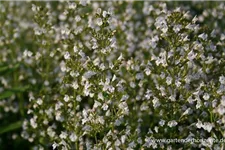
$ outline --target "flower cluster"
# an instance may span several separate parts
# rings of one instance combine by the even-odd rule
[[[219,149],[224,147],[224,143],[212,143],[211,139],[221,139],[225,137],[224,127],[225,121],[225,80],[224,43],[225,39],[223,26],[224,8],[224,3],[215,3],[215,7],[204,10],[200,14],[201,8],[198,2],[189,2],[187,6],[182,3],[177,3],[180,7],[176,8],[169,3],[155,2],[92,2],[85,0],[77,2],[48,2],[26,3],[32,11],[31,15],[34,21],[24,22],[16,30],[8,24],[19,21],[6,13],[12,6],[16,7],[16,3],[5,3],[0,7],[7,21],[3,22],[3,28],[6,36],[0,37],[0,47],[4,47],[3,54],[0,58],[3,63],[12,62],[19,66],[8,66],[10,70],[17,70],[15,75],[0,77],[2,86],[1,91],[14,90],[13,86],[27,85],[22,92],[1,98],[0,107],[4,108],[4,115],[9,112],[20,113],[23,117],[21,137],[34,144],[36,149],[86,149],[179,149],[204,148]],[[197,143],[171,143],[155,142],[154,139],[208,139]],[[23,35],[28,40],[18,47],[11,50],[13,43],[19,43]],[[20,104],[10,105],[17,102],[18,99]],[[208,29],[203,23],[209,24]],[[22,19],[25,12],[20,14]],[[23,98],[28,99],[25,103]],[[15,34],[10,33],[11,29]],[[14,37],[11,41],[10,36]]]

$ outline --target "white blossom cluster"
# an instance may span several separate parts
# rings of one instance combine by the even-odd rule
[[[196,12],[200,2],[188,2],[189,6],[181,3],[179,7],[173,7],[171,3],[155,2],[132,2],[128,1],[92,2],[85,0],[77,2],[46,2],[28,3],[33,21],[24,21],[13,30],[15,34],[11,35],[7,28],[13,22],[17,23],[26,12],[22,12],[18,20],[9,14],[4,16],[7,18],[3,25],[4,36],[0,35],[0,47],[3,47],[2,54],[0,60],[5,63],[9,60],[19,64],[17,73],[14,77],[6,76],[0,77],[2,87],[0,91],[11,88],[13,80],[17,86],[21,83],[29,86],[29,92],[25,92],[27,101],[22,103],[27,109],[22,126],[21,136],[34,145],[36,149],[89,149],[105,149],[109,150],[132,149],[213,149],[223,149],[225,143],[214,143],[210,140],[197,143],[165,143],[155,142],[151,139],[188,139],[192,138],[205,139],[220,139],[225,138],[225,59],[225,37],[224,26],[225,7],[224,3],[215,3],[214,7]],[[7,113],[11,111],[15,113],[21,112],[21,100],[18,104],[14,104],[16,98],[22,99],[22,94],[15,94],[8,98],[0,101],[0,107],[4,108],[3,112]],[[23,33],[27,33],[24,38],[28,39],[25,44],[15,48],[13,53],[10,46],[21,40]],[[19,3],[6,3],[0,7],[2,12],[6,12]],[[10,60],[9,56],[17,58],[15,60]],[[3,114],[0,110],[0,120]],[[15,76],[19,76],[18,81]]]

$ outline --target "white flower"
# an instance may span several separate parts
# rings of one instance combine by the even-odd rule
[[[203,126],[202,124],[203,129],[208,131],[209,132],[212,130],[213,126],[213,124],[211,123],[206,122],[206,124],[205,122]]]
[[[159,29],[164,33],[165,33],[169,30],[168,29],[167,23],[164,17],[160,16],[161,17],[157,17],[156,20],[155,25],[157,29]]]
[[[64,96],[64,101],[67,102],[69,101],[70,97],[67,95]]]
[[[222,96],[221,103],[222,106],[225,106],[225,96]]]
[[[225,83],[225,77],[224,76],[220,76],[219,78],[219,82],[224,85]]]
[[[97,107],[101,106],[101,103],[96,100],[95,101],[93,108],[97,108]]]
[[[144,78],[144,74],[141,72],[142,73],[137,73],[136,76],[137,81],[138,80],[142,80]]]
[[[115,143],[115,146],[120,146],[121,144],[120,140],[118,138]]]
[[[65,120],[64,119],[63,116],[62,116],[60,111],[57,111],[55,115],[55,118],[56,120],[61,122]]]
[[[81,18],[78,14],[75,18],[75,21],[78,22],[82,19]]]
[[[112,82],[116,80],[116,78],[117,78],[115,74],[114,73],[112,80]]]
[[[91,78],[92,76],[96,74],[94,71],[88,71],[84,73],[83,77],[87,79]]]
[[[169,120],[168,125],[169,127],[173,127],[177,125],[178,123],[174,120],[170,121]]]
[[[79,4],[83,5],[81,6],[86,6],[87,4],[88,2],[89,4],[89,0],[80,0]]]
[[[166,76],[166,81],[167,85],[170,85],[172,82],[172,78],[168,76],[167,78]]]
[[[146,75],[149,76],[151,74],[151,70],[148,68],[147,68],[144,70]]]
[[[208,36],[207,34],[203,33],[198,36],[198,37],[204,40],[206,40]]]
[[[204,93],[203,98],[204,100],[208,100],[210,97],[208,93]]]
[[[192,51],[194,50],[191,50],[188,54],[188,60],[192,61],[192,60],[196,58],[197,54]]]
[[[97,18],[96,22],[98,26],[100,26],[104,23],[103,22],[101,18]]]
[[[69,137],[72,142],[75,142],[77,139],[77,137],[73,132]]]
[[[80,95],[79,95],[77,96],[76,97],[76,101],[81,102],[81,100],[82,100]]]
[[[161,119],[159,122],[160,127],[161,126],[164,126],[165,122],[165,120]]]
[[[53,148],[53,150],[57,148],[59,145],[58,144],[54,142],[52,146]]]
[[[173,28],[174,32],[177,33],[181,30],[182,25],[175,25]]]
[[[130,87],[135,88],[136,86],[137,85],[133,82],[130,82]]]
[[[66,132],[61,131],[61,133],[59,137],[62,139],[66,139],[68,135]]]
[[[201,121],[199,119],[197,123],[196,122],[196,127],[200,129],[203,125]]]
[[[73,48],[75,54],[76,52],[77,54],[78,50],[77,46],[74,46]]]
[[[103,11],[102,16],[105,18],[107,16],[108,12],[107,11]]]
[[[36,5],[32,4],[32,11],[34,11],[34,13],[37,9]]]
[[[153,101],[153,107],[156,108],[160,106],[161,105],[158,98],[154,97],[152,103]]]
[[[108,111],[108,106],[105,102],[102,107],[102,109],[106,111],[107,109]]]
[[[34,54],[31,52],[32,51],[26,50],[23,52],[23,56],[26,57],[30,57]]]
[[[69,5],[69,9],[75,9],[76,7],[76,3],[70,3]]]
[[[56,133],[55,134],[55,130],[54,132],[52,127],[48,127],[47,129],[47,133],[50,137],[54,137]]]
[[[199,20],[198,19],[196,15],[192,20],[193,23],[197,23],[195,22]]]
[[[121,53],[117,60],[120,61],[123,59],[123,54]]]
[[[65,60],[70,59],[70,53],[68,52],[67,51],[64,55],[64,58],[67,59]]]
[[[35,118],[31,118],[30,121],[31,126],[35,129],[36,128],[37,128],[36,118],[35,120]]]
[[[43,102],[41,98],[38,98],[37,101],[37,102],[40,106]]]
[[[225,112],[225,107],[224,107],[221,105],[220,104],[217,108],[217,112],[221,115],[223,115]]]
[[[78,89],[79,86],[77,82],[78,81],[74,81],[72,84],[72,86],[75,90]]]

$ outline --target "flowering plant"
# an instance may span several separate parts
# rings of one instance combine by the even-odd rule
[[[200,2],[190,2],[186,3],[178,2],[173,5],[168,2],[93,2],[82,0],[78,2],[26,2],[24,11],[20,11],[19,7],[24,3],[5,2],[0,7],[2,15],[0,25],[2,29],[0,38],[1,56],[0,72],[1,76],[0,112],[1,126],[0,132],[3,136],[0,141],[9,140],[30,143],[26,145],[35,149],[169,149],[182,149],[203,148],[220,149],[224,147],[224,142],[217,142],[225,136],[224,128],[225,120],[224,116],[225,110],[224,42],[225,38],[223,25],[224,9],[224,3],[215,2],[206,2],[205,11]],[[181,143],[157,141],[157,139],[184,139],[190,142]],[[206,139],[196,142],[189,139]],[[0,148],[10,148],[8,144]],[[211,3],[216,4],[210,8]]]

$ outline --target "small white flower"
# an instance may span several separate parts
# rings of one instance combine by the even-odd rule
[[[101,18],[97,18],[96,22],[98,26],[104,25],[103,24],[103,22]]]
[[[172,78],[168,76],[167,78],[166,76],[166,81],[167,85],[170,85],[172,82]]]
[[[210,96],[208,93],[204,93],[203,98],[205,100],[209,100]]]
[[[222,106],[225,106],[225,96],[222,96],[221,103]]]
[[[23,52],[23,56],[26,57],[30,57],[34,54],[31,52],[32,51],[26,50]]]
[[[141,72],[142,73],[137,73],[136,76],[137,81],[138,80],[142,80],[144,78],[144,74]]]
[[[77,54],[78,50],[77,46],[74,46],[73,48],[75,54],[76,52]]]
[[[107,109],[108,111],[108,106],[105,102],[102,107],[102,109],[106,111]]]
[[[61,133],[59,137],[62,139],[66,139],[68,135],[66,132],[61,131]]]
[[[151,74],[151,70],[148,68],[147,68],[144,70],[146,75],[149,76]]]
[[[74,81],[72,84],[72,86],[75,90],[78,89],[79,86],[77,82],[78,81]]]
[[[196,122],[196,126],[199,130],[203,125],[202,123],[199,119],[197,123]]]
[[[120,140],[118,138],[115,143],[115,146],[120,146],[121,144]]]
[[[117,60],[120,61],[123,59],[123,54],[121,53]]]
[[[213,124],[206,122],[206,124],[205,122],[203,126],[202,124],[203,129],[208,131],[209,132],[212,130],[213,126]]]
[[[96,100],[95,101],[93,108],[97,108],[97,107],[101,106],[101,103]]]
[[[33,4],[32,5],[32,11],[36,12],[35,11],[37,10],[37,6]]]
[[[225,107],[224,107],[221,105],[220,104],[217,108],[217,112],[221,115],[223,115],[225,112]]]
[[[77,96],[76,97],[76,101],[81,102],[81,100],[82,100],[80,95],[79,95]]]
[[[69,5],[69,9],[75,9],[76,7],[76,3],[70,3]]]
[[[160,127],[161,126],[164,126],[165,122],[165,120],[161,119],[159,122]]]
[[[90,0],[80,0],[79,4],[83,5],[81,6],[86,6],[89,1]]]
[[[88,71],[84,73],[83,77],[87,79],[91,78],[92,76],[96,74],[94,71]]]
[[[64,101],[67,102],[69,101],[70,97],[67,95],[64,96]]]
[[[107,11],[103,11],[102,16],[105,18],[107,16],[108,12]]]
[[[35,120],[35,118],[31,118],[30,121],[31,126],[35,129],[36,128],[37,128],[36,118]]]
[[[195,22],[199,20],[198,19],[196,15],[192,20],[193,23],[197,23]]]
[[[70,59],[70,53],[68,52],[67,51],[64,55],[64,58],[67,59],[65,60]]]
[[[116,78],[117,78],[115,74],[114,73],[112,80],[112,82],[116,80]]]
[[[52,146],[53,148],[53,150],[57,148],[59,145],[59,143],[58,145],[55,141]]]
[[[220,76],[219,78],[219,82],[224,85],[225,85],[225,77],[224,76]]]
[[[181,30],[182,25],[175,25],[173,28],[174,32],[177,33]]]
[[[77,22],[81,21],[81,18],[78,14],[75,18],[76,23]]]
[[[152,101],[153,103],[153,107],[156,108],[160,106],[161,105],[158,98],[154,97]]]
[[[37,101],[37,102],[40,106],[43,102],[41,98],[38,98]]]
[[[168,125],[169,127],[173,127],[177,125],[178,123],[174,120],[170,121],[169,120]]]
[[[206,40],[208,36],[207,34],[203,33],[198,36],[198,37],[204,40]]]
[[[196,58],[197,54],[192,51],[194,50],[191,50],[188,54],[188,60],[192,61],[192,60]]]
[[[69,137],[72,142],[75,142],[77,139],[77,137],[73,132]]]

